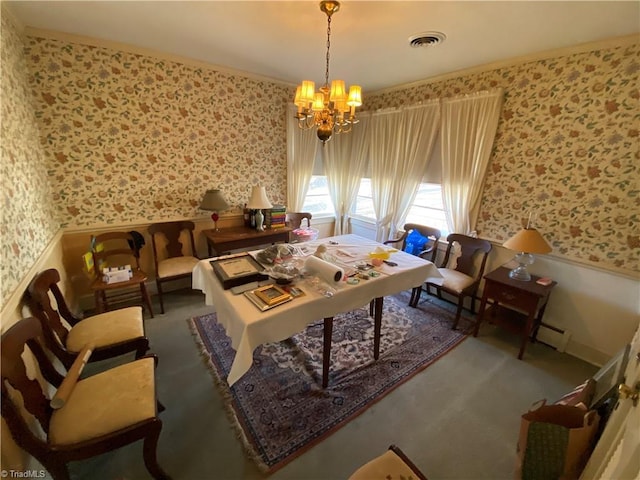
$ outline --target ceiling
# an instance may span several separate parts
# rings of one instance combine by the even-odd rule
[[[365,93],[413,82],[459,70],[574,45],[640,32],[640,1],[409,1],[355,1],[343,0],[339,11],[331,19],[330,79],[343,78],[347,84],[361,84]],[[320,11],[317,1],[189,1],[3,1],[18,20],[28,27],[91,37],[187,58],[292,84],[308,79],[320,83],[324,82],[327,26],[325,14]],[[414,48],[409,47],[409,37],[426,31],[437,31],[446,34],[446,41],[434,46]]]

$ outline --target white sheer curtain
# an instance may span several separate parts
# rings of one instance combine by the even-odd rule
[[[366,140],[368,133],[369,115],[359,114],[359,124],[354,125],[350,133],[337,135],[335,133],[322,150],[324,166],[330,195],[334,206],[336,219],[334,229],[334,235],[340,235],[348,232],[349,213],[355,201],[366,164],[367,146]]]
[[[391,215],[392,192],[395,175],[397,156],[397,144],[395,140],[401,125],[401,112],[395,111],[383,111],[374,113],[371,118],[369,142],[372,197],[376,221],[376,241],[383,241],[388,238]]]
[[[431,155],[440,123],[440,102],[436,100],[419,107],[410,108],[403,112],[404,126],[404,135],[397,137],[400,143],[399,154],[399,167],[393,187],[394,191],[392,195],[392,214],[390,232],[392,236],[404,225],[405,220],[414,201],[417,189],[423,178]]]
[[[369,131],[372,194],[375,214],[377,219],[376,226],[376,241],[387,241],[391,232],[395,232],[397,222],[403,221],[412,202],[427,165],[438,127],[439,107],[437,102],[429,102],[429,104],[397,110],[380,111],[372,115]]]
[[[301,211],[303,207],[312,174],[318,146],[320,142],[316,134],[316,129],[301,130],[297,125],[298,121],[294,117],[296,110],[295,105],[289,104],[287,110],[287,135],[288,139],[287,146],[287,211]]]
[[[488,92],[480,92],[476,94],[442,100],[442,118],[441,141],[443,169],[442,187],[445,210],[449,213],[447,220],[450,232],[470,234],[475,228],[480,206],[484,179],[489,162],[502,105],[503,93],[502,88]]]

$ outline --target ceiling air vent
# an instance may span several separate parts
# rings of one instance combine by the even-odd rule
[[[419,47],[423,47],[434,46],[441,43],[446,39],[446,35],[441,32],[430,31],[414,35],[409,38],[409,42],[411,47],[415,48]]]

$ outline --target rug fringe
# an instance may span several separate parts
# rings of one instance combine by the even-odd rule
[[[270,469],[257,452],[246,435],[242,428],[240,420],[235,413],[233,406],[233,397],[227,382],[219,376],[212,362],[210,354],[208,353],[195,324],[195,318],[188,318],[187,323],[191,333],[199,350],[200,355],[211,374],[215,385],[222,397],[225,413],[236,436],[242,445],[245,452],[249,457],[258,467],[261,472],[265,473],[269,473]]]

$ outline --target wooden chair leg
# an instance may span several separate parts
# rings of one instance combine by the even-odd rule
[[[143,300],[150,314],[151,318],[154,318],[153,310],[152,309],[150,297],[144,283],[140,283],[140,287]]]
[[[452,329],[454,330],[457,328],[461,315],[463,307],[464,301],[464,297],[459,297],[456,314],[454,322]]]
[[[412,291],[412,295],[409,304],[410,307],[416,308],[421,296],[422,290],[422,286],[418,287],[415,287]]]
[[[138,346],[136,350],[135,358],[138,359],[143,357],[149,349],[149,343],[148,341],[145,337],[142,341],[138,343]]]
[[[42,461],[43,466],[51,476],[55,480],[70,480],[67,464],[56,459],[47,459]]]
[[[161,284],[161,283],[158,278],[156,281],[156,282],[159,300],[160,301],[161,313],[163,314],[165,313],[163,299],[163,294]]]
[[[106,291],[102,290],[100,293],[101,303],[101,312],[105,312],[108,311],[109,307],[108,308],[108,303]]]
[[[369,305],[369,316],[372,317],[374,316],[374,301],[372,300]]]
[[[149,435],[144,440],[143,449],[143,453],[145,465],[152,477],[158,480],[169,480],[172,478],[159,466],[157,459],[157,446],[161,429],[162,429],[162,422],[157,418],[151,428]]]

